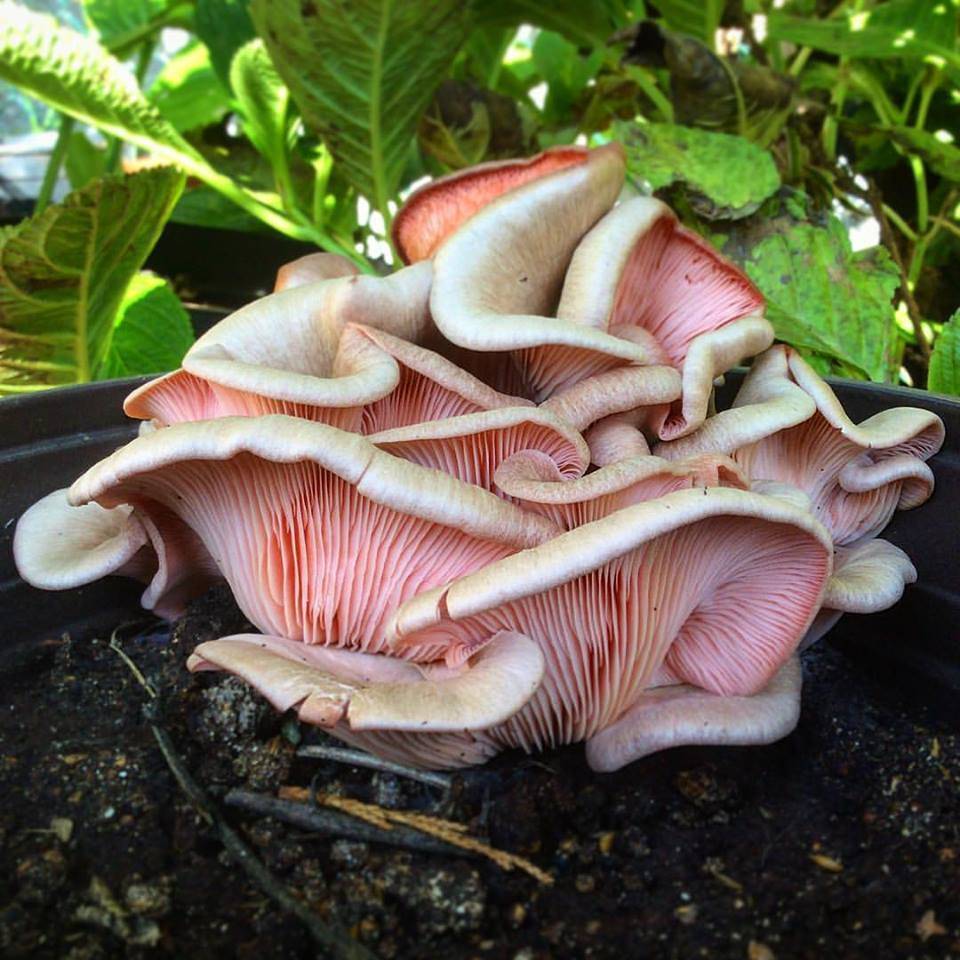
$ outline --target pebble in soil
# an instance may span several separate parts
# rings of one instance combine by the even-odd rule
[[[227,813],[274,874],[325,917],[335,918],[383,958],[707,957],[770,960],[777,958],[960,958],[960,738],[955,725],[870,675],[827,643],[805,658],[804,711],[798,731],[782,742],[765,748],[683,749],[648,758],[610,776],[592,774],[578,745],[533,758],[513,753],[455,779],[451,794],[392,775],[295,756],[295,740],[324,738],[277,715],[237,680],[185,673],[188,651],[207,638],[248,629],[227,595],[214,591],[169,631],[156,623],[124,641],[124,648],[161,694],[162,719],[189,767],[214,798],[235,785],[267,792],[283,784],[307,785],[396,809],[415,809],[460,819],[496,846],[526,855],[556,877],[550,888],[519,872],[505,873],[484,860],[434,856],[310,834],[267,818]],[[143,689],[105,639],[50,638],[30,657],[0,663],[0,955],[31,958],[174,957],[307,958],[315,954],[307,934],[246,880],[174,783],[142,717]]]

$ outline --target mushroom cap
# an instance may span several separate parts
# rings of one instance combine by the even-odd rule
[[[316,252],[296,259],[281,266],[278,270],[274,288],[275,292],[325,280],[357,275],[359,271],[355,264],[342,255],[323,252]]]
[[[623,201],[603,216],[578,245],[568,269],[557,314],[558,318],[635,339],[643,332],[651,362],[670,363],[683,373],[682,400],[677,409],[665,408],[656,427],[663,440],[684,436],[703,424],[714,378],[745,358],[767,349],[773,341],[773,328],[762,316],[764,298],[748,278],[701,237],[680,225],[674,213],[658,199],[638,197]]]
[[[527,407],[505,407],[446,419],[419,423],[369,435],[369,440],[380,448],[406,460],[443,471],[465,482],[495,491],[494,474],[506,459],[521,451],[534,451],[552,464],[561,478],[577,478],[584,473],[590,461],[589,449],[579,433],[546,410]]]
[[[624,168],[622,149],[612,146],[590,151],[585,161],[536,179],[488,204],[450,235],[435,255],[430,307],[438,329],[453,343],[472,350],[497,351],[554,345],[569,348],[583,348],[627,361],[648,359],[643,347],[580,324],[551,317],[558,300],[565,272],[579,240],[613,203],[623,184]]]
[[[190,670],[218,668],[239,676],[258,690],[281,712],[294,707],[302,721],[330,728],[340,723],[352,730],[401,730],[423,732],[455,732],[484,729],[502,723],[519,710],[535,692],[543,676],[544,660],[538,646],[523,636],[503,632],[491,638],[461,669],[433,676],[394,658],[305,645],[281,638],[258,635],[239,635],[200,644],[190,659]]]
[[[828,582],[823,601],[824,608],[853,613],[872,613],[887,609],[899,601],[907,585],[916,582],[917,572],[909,557],[898,547],[882,538],[863,542],[849,548],[838,547],[835,554],[834,571]]]
[[[782,739],[795,728],[799,718],[802,675],[799,658],[795,655],[786,662],[762,690],[749,696],[720,696],[685,684],[665,686],[646,691],[632,708],[616,721],[592,737],[587,744],[586,753],[589,766],[597,772],[612,772],[640,758],[661,750],[684,745],[762,745]]]
[[[658,443],[654,449],[657,455],[670,459],[680,459],[708,452],[732,455],[739,449],[809,420],[817,411],[817,401],[791,378],[788,351],[778,344],[755,358],[731,408],[711,416],[696,432],[684,437]]]
[[[192,346],[183,360],[183,370],[146,384],[128,396],[124,411],[134,417],[172,422],[216,416],[279,413],[319,418],[382,398],[398,384],[399,374],[395,360],[367,339],[354,337],[343,343],[344,330],[351,324],[373,325],[408,340],[421,340],[434,332],[427,307],[432,268],[427,262],[382,278],[351,276],[298,286],[270,295],[245,306],[213,327]],[[351,413],[337,425],[352,427]]]
[[[630,364],[590,375],[555,392],[541,404],[541,409],[548,410],[581,431],[602,419],[629,411],[654,406],[667,406],[682,395],[681,379],[677,371],[671,367],[661,365],[645,366]]]
[[[233,590],[241,610],[265,633],[375,652],[386,642],[382,623],[404,599],[429,586],[441,584],[515,550],[550,538],[558,529],[545,518],[532,515],[475,486],[387,454],[362,437],[318,423],[278,415],[177,424],[136,439],[89,470],[70,489],[72,503],[96,501],[105,507],[133,501],[139,515],[154,516],[155,505],[172,513],[194,531]]]
[[[589,154],[586,148],[574,146],[562,146],[549,149],[533,157],[486,162],[448,175],[424,185],[410,195],[394,219],[392,229],[393,244],[402,260],[407,264],[432,257],[446,238],[479,210],[503,194],[555,171],[586,162]]]
[[[835,553],[834,571],[827,585],[822,606],[802,641],[800,650],[806,649],[822,638],[838,621],[844,613],[873,613],[888,609],[901,599],[906,585],[916,582],[917,576],[916,569],[905,553],[899,548],[884,539],[863,541],[850,548],[838,547]]]
[[[857,425],[848,418],[834,392],[792,348],[778,345],[756,360],[735,401],[734,408],[712,417],[698,433],[677,442],[656,445],[654,453],[670,459],[707,451],[731,454],[752,478],[788,483],[804,491],[812,500],[812,508],[830,530],[837,544],[848,546],[879,534],[896,509],[910,509],[926,501],[933,491],[933,474],[925,462],[941,448],[944,435],[942,420],[930,411],[904,407],[886,409]]]
[[[499,744],[534,749],[591,736],[627,711],[665,663],[675,678],[721,695],[748,696],[763,688],[795,649],[819,607],[832,560],[832,545],[825,530],[809,513],[782,499],[727,488],[685,489],[621,509],[554,538],[540,546],[507,556],[455,581],[418,594],[400,606],[388,627],[395,650],[423,649],[423,660],[450,655],[502,629],[521,633],[541,645],[547,664],[543,684],[528,704],[504,726],[489,733]]]
[[[600,518],[634,503],[650,500],[674,491],[696,487],[727,486],[749,489],[749,482],[732,458],[708,455],[688,461],[672,462],[648,455],[620,460],[579,478],[565,479],[554,461],[539,451],[528,450],[517,453],[503,461],[495,473],[494,482],[501,491],[526,509],[544,515],[566,530]]]
[[[149,543],[149,535],[128,505],[107,510],[95,503],[78,507],[70,506],[65,488],[49,494],[31,506],[18,521],[13,542],[14,559],[20,576],[34,587],[47,590],[72,589],[117,572],[133,562],[140,550]]]
[[[132,505],[121,504],[107,510],[94,502],[72,507],[66,489],[58,490],[39,500],[19,520],[14,537],[14,559],[21,577],[36,588],[51,590],[73,589],[110,575],[128,576],[148,584],[141,598],[142,605],[159,616],[171,618],[182,615],[189,600],[204,592],[217,577],[216,569],[194,534],[171,514],[158,508],[154,516],[140,515]]]

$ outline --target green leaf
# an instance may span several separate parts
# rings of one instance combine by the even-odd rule
[[[753,247],[743,266],[767,299],[767,318],[773,323],[778,337],[798,347],[822,353],[861,370],[874,381],[892,381],[898,367],[897,338],[892,297],[899,284],[899,273],[883,247],[853,254],[846,228],[837,218],[831,216],[825,228],[802,222],[769,235]]]
[[[185,133],[219,121],[230,108],[226,92],[218,82],[210,62],[209,52],[203,44],[191,43],[167,62],[148,91],[148,97],[176,130]]]
[[[0,231],[0,394],[91,380],[107,356],[117,312],[130,281],[150,252],[181,190],[184,175],[169,166],[126,176],[108,176],[68,195],[63,203],[47,207],[40,215]]]
[[[94,376],[99,380],[165,372],[177,368],[194,340],[190,318],[179,299],[164,279],[147,272],[140,272],[131,279],[118,312],[109,349]]]
[[[342,174],[378,209],[384,212],[399,186],[408,151],[419,120],[467,33],[467,8],[456,0],[304,0],[253,0],[252,11],[255,24],[308,126],[322,135]]]
[[[109,45],[144,28],[164,12],[169,5],[168,0],[83,0],[84,11],[105,45]]]
[[[619,124],[616,131],[626,146],[629,175],[635,179],[645,181],[655,190],[677,182],[685,184],[691,204],[699,215],[708,219],[738,219],[753,213],[763,201],[777,190],[780,184],[778,172],[771,156],[767,151],[739,136],[664,123],[647,124]]]
[[[255,38],[256,34],[249,12],[250,0],[196,0],[194,20],[196,33],[210,51],[210,58],[214,69],[224,88],[230,90],[230,69],[233,58],[238,50],[249,41]]]
[[[498,0],[475,0],[474,11],[477,22],[486,27],[518,27],[523,24],[528,24],[559,33],[578,45],[586,47],[602,47],[609,36],[625,23],[620,4],[613,0]]]
[[[198,185],[185,189],[173,211],[170,219],[175,222],[223,229],[253,231],[261,231],[265,229],[261,221],[257,219],[219,193],[206,186]]]
[[[921,154],[931,169],[938,174],[955,182],[960,182],[960,149],[952,143],[939,140],[934,133],[905,126],[888,127],[883,131],[895,142],[904,147],[910,152]]]
[[[245,133],[258,151],[270,160],[275,167],[285,162],[287,151],[287,112],[289,101],[289,92],[277,72],[261,40],[256,39],[243,46],[234,57],[230,70],[230,82],[241,110]]]
[[[146,100],[129,71],[93,40],[59,26],[52,17],[36,14],[18,4],[0,0],[0,20],[5,26],[0,32],[0,79],[6,80],[59,110],[112,134],[188,167],[201,163],[193,150],[170,123]]]
[[[582,56],[575,45],[556,32],[544,30],[537,36],[532,49],[532,60],[540,76],[548,85],[547,94],[543,112],[550,122],[571,125],[574,121],[574,108],[578,99],[595,76],[603,61],[603,49],[598,49],[586,56]]]
[[[8,0],[0,1],[0,77],[59,110],[178,165],[259,218],[263,222],[291,237],[323,242],[309,225],[296,222],[212,167],[144,97],[131,74],[93,40],[59,26],[52,18],[34,13]]]
[[[770,11],[767,22],[767,41],[787,41],[835,54],[856,58],[916,58],[960,69],[960,54],[957,49],[957,24],[958,8],[955,0],[887,0],[868,10],[858,10],[848,7],[841,16],[827,19],[794,16],[775,10]]]
[[[670,29],[695,37],[713,49],[715,33],[719,25],[724,6],[724,0],[657,0],[656,5]]]
[[[960,396],[960,309],[958,309],[944,325],[940,334],[936,341],[930,361],[928,377],[928,389],[936,392]]]
[[[84,133],[79,131],[75,131],[70,135],[65,161],[66,170],[72,188],[77,189],[84,187],[92,180],[103,175],[106,169],[107,151],[94,145]]]

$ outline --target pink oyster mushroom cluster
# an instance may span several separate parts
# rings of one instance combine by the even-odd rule
[[[481,763],[507,747],[533,751],[584,740],[592,767],[609,771],[656,750],[679,744],[763,744],[789,733],[798,719],[801,676],[797,653],[845,612],[870,612],[894,604],[916,572],[902,550],[876,537],[896,510],[919,506],[933,491],[928,460],[943,443],[943,423],[926,411],[901,408],[853,424],[829,388],[793,350],[774,344],[762,297],[748,279],[653,198],[620,198],[625,176],[623,153],[614,145],[595,150],[562,147],[526,160],[483,165],[432,183],[413,195],[394,221],[394,244],[407,265],[386,278],[360,276],[346,260],[319,253],[283,268],[274,293],[237,311],[196,342],[179,369],[131,393],[124,410],[143,421],[139,437],[30,509],[19,521],[14,548],[22,577],[40,588],[67,589],[114,572],[142,579],[144,607],[171,618],[215,580],[226,580],[245,615],[261,631],[201,643],[190,659],[191,670],[224,670],[246,680],[276,706],[377,754],[427,767],[454,768]],[[725,370],[756,356],[732,409],[711,416],[712,384]]]

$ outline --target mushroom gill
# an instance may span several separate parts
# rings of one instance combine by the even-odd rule
[[[107,508],[129,503],[143,522],[169,511],[193,531],[231,587],[240,608],[265,633],[302,641],[375,652],[384,646],[383,622],[400,603],[419,591],[442,584],[523,547],[546,540],[556,529],[548,520],[523,511],[477,487],[387,454],[360,436],[317,423],[276,415],[179,424],[139,437],[92,468],[71,487],[70,501],[78,506],[94,501]]]
[[[557,313],[558,318],[611,332],[619,337],[645,344],[651,363],[670,364],[682,373],[682,399],[651,417],[650,424],[663,440],[690,434],[704,421],[714,378],[744,359],[765,350],[773,341],[773,328],[763,317],[764,299],[748,278],[701,237],[680,225],[674,212],[654,198],[639,197],[623,201],[607,213],[581,241],[570,263]]]

